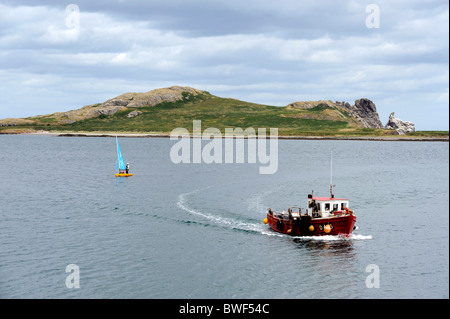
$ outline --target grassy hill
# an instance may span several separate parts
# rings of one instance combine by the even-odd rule
[[[392,130],[365,128],[343,108],[330,101],[318,101],[306,108],[281,107],[251,103],[229,98],[223,98],[215,96],[205,91],[182,92],[177,98],[173,97],[164,101],[156,100],[153,104],[136,107],[129,107],[124,104],[137,101],[138,93],[129,93],[103,103],[90,105],[77,110],[21,119],[13,119],[3,120],[3,124],[8,126],[0,126],[0,131],[11,131],[24,132],[32,130],[39,130],[63,132],[107,132],[148,133],[169,134],[174,128],[181,127],[185,128],[192,132],[193,120],[202,120],[202,130],[209,127],[219,128],[223,135],[226,128],[255,128],[278,128],[279,136],[389,136],[397,134]],[[448,132],[429,132],[423,135],[416,131],[417,136],[448,136]],[[110,107],[106,110],[101,108],[106,106]]]

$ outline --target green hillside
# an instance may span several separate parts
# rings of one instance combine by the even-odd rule
[[[120,106],[120,110],[112,114],[101,114],[93,117],[68,121],[68,113],[79,112],[84,109],[92,112],[101,107],[101,103],[87,106],[79,110],[21,119],[17,119],[13,126],[0,126],[0,131],[13,130],[20,131],[39,130],[62,132],[97,132],[148,133],[169,134],[174,129],[180,127],[185,128],[192,132],[193,120],[202,120],[202,130],[209,127],[217,128],[224,134],[226,128],[254,128],[257,132],[257,128],[278,128],[279,136],[390,136],[396,133],[392,130],[376,129],[363,127],[342,108],[330,101],[321,103],[309,108],[293,108],[256,104],[229,98],[221,98],[204,91],[199,93],[182,92],[182,99],[158,103],[153,106],[132,107]],[[139,93],[133,95],[125,95],[129,101],[133,100]],[[129,118],[131,112],[140,113]]]

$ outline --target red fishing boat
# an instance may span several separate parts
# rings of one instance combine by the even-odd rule
[[[355,228],[356,217],[353,211],[349,207],[349,199],[335,198],[331,186],[330,197],[315,197],[313,193],[308,195],[307,209],[303,209],[299,207],[291,207],[286,211],[274,212],[269,208],[264,223],[269,225],[272,229],[278,232],[295,236],[309,236],[338,235],[349,236]]]

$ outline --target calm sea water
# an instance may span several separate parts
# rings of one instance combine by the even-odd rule
[[[259,175],[259,164],[173,164],[169,155],[174,142],[168,139],[120,138],[123,155],[135,175],[129,179],[114,177],[116,153],[115,139],[90,137],[10,136],[0,135],[0,160],[3,172],[0,184],[0,298],[406,298],[449,298],[449,144],[424,142],[328,141],[279,141],[279,162],[277,174]],[[329,236],[321,238],[295,238],[275,233],[262,223],[268,207],[279,210],[292,206],[305,206],[308,192],[322,197],[329,195],[331,150],[333,150],[333,180],[336,197],[348,198],[357,215],[357,229],[349,239]],[[66,288],[66,265],[78,265],[80,288]],[[379,288],[369,288],[365,281],[375,283],[374,265],[378,268]]]

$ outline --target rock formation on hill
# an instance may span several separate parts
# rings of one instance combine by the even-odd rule
[[[321,100],[317,101],[302,101],[290,103],[291,104],[287,105],[288,108],[299,109],[311,109],[316,107],[320,105],[325,105],[332,108],[335,108],[336,105],[332,102],[328,100]]]
[[[385,129],[392,129],[396,130],[399,135],[401,135],[406,134],[411,132],[415,132],[415,127],[414,123],[407,121],[403,121],[395,117],[394,112],[392,112],[389,117],[389,119],[385,127]]]
[[[354,117],[361,123],[363,127],[370,128],[378,128],[382,129],[383,127],[382,123],[379,118],[376,108],[375,104],[370,100],[366,98],[362,98],[357,100],[356,100],[354,105],[352,106],[347,102],[336,102],[336,104],[343,107],[347,109],[350,115]]]
[[[375,104],[370,100],[366,98],[362,98],[355,101],[354,105],[350,105],[349,103],[344,101],[342,102],[337,101],[334,103],[330,101],[318,101],[296,102],[292,103],[287,106],[288,108],[301,109],[312,109],[318,106],[326,106],[337,111],[346,113],[353,118],[357,126],[369,128],[377,128],[382,129],[383,127],[382,123],[379,118],[376,108]],[[335,120],[340,120],[336,116]]]
[[[203,93],[203,91],[188,87],[173,86],[171,87],[152,90],[144,93],[126,93],[106,101],[100,104],[89,105],[77,110],[60,113],[68,119],[61,121],[64,123],[71,123],[83,119],[95,117],[102,115],[112,115],[127,108],[137,108],[147,106],[154,106],[163,102],[174,102],[183,99],[183,93],[186,92],[192,95],[197,95]],[[129,117],[133,117],[142,114],[142,112],[130,112],[132,113]]]
[[[113,106],[121,106],[132,107],[136,108],[146,106],[154,106],[160,103],[165,102],[173,102],[178,101],[183,99],[183,92],[186,92],[194,96],[205,92],[203,91],[189,87],[173,86],[168,88],[163,88],[152,90],[148,92],[142,93],[126,93],[106,101],[100,105],[104,107]]]

